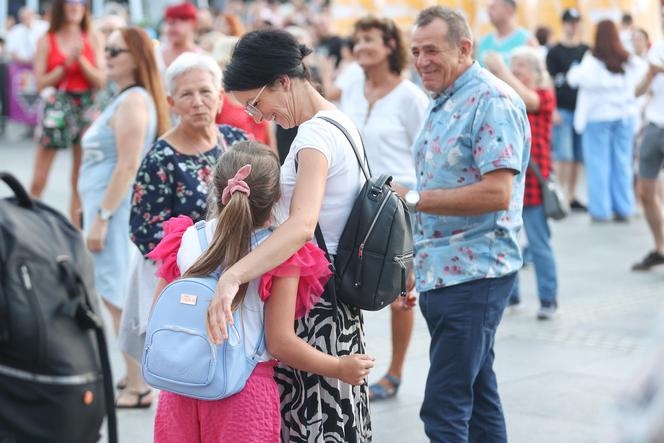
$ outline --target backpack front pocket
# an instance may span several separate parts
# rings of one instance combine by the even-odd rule
[[[168,382],[190,386],[207,386],[211,381],[215,372],[216,360],[215,346],[210,342],[205,334],[198,331],[176,326],[167,326],[155,331],[149,338],[149,343],[146,347],[144,361],[145,370],[152,376]]]

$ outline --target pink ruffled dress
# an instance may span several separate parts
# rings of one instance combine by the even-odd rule
[[[197,400],[161,390],[155,420],[154,441],[160,443],[215,442],[280,442],[280,413],[278,389],[273,377],[276,360],[258,364],[241,392],[224,400],[210,401]],[[308,243],[284,263],[261,277],[259,288],[259,296],[264,302],[270,297],[273,278],[300,276],[296,305],[296,318],[305,315],[318,301],[331,274],[324,252],[312,243]],[[177,264],[177,256],[184,232],[194,224],[189,217],[179,216],[163,223],[164,236],[160,243],[148,256],[159,263],[157,275],[170,283],[181,274]]]

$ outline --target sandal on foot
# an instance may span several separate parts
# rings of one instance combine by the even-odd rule
[[[369,396],[370,400],[382,400],[389,399],[395,397],[398,391],[400,384],[400,379],[390,374],[386,374],[380,381],[369,386]],[[389,387],[384,384],[385,380],[389,385]]]
[[[117,399],[116,400],[116,409],[146,409],[151,407],[152,401],[147,402],[143,402],[143,399],[151,393],[151,389],[148,388],[147,390],[143,392],[125,390],[119,395],[128,395],[133,396],[137,399],[134,403],[122,404],[118,404]]]
[[[116,388],[119,390],[124,390],[127,386],[128,382],[128,378],[129,377],[125,376],[119,380],[118,381],[116,384]]]

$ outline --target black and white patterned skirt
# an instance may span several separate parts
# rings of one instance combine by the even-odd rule
[[[275,370],[275,379],[279,387],[281,411],[281,441],[287,443],[370,442],[372,438],[367,385],[353,386],[336,379],[324,377],[279,365]],[[354,354],[365,354],[365,348],[362,313],[360,309],[348,306],[340,300],[337,301],[337,316],[335,321],[333,305],[327,290],[318,302],[307,315],[295,321],[297,335],[321,351],[331,355],[340,356]]]

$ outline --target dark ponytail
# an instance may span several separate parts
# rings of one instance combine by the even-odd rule
[[[237,43],[230,60],[224,71],[223,78],[223,86],[226,91],[243,91],[259,88],[272,83],[284,74],[289,77],[310,80],[310,74],[302,60],[313,51],[304,45],[299,44],[295,37],[286,31],[274,29],[262,29],[245,34]]]

